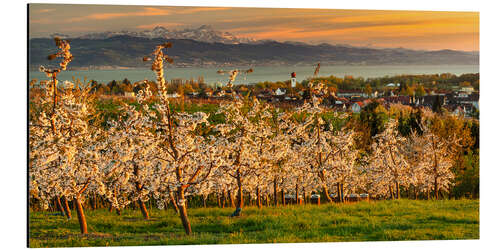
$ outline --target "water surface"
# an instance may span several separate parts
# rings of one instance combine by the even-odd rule
[[[370,78],[406,74],[430,74],[451,73],[457,75],[468,73],[479,73],[479,65],[407,65],[353,66],[349,65],[345,66],[337,65],[333,66],[321,65],[319,76],[328,76],[333,75],[337,77],[343,77],[347,75],[358,77]],[[74,77],[83,81],[85,76],[89,80],[95,80],[101,83],[107,83],[113,80],[122,80],[126,78],[133,82],[147,79],[150,80],[155,80],[155,73],[148,69],[118,69],[114,70],[98,70],[64,71],[59,74],[58,79],[62,81],[66,80],[70,80]],[[243,74],[238,76],[235,83],[238,84],[248,84],[266,81],[281,81],[290,80],[290,72],[296,72],[298,82],[312,76],[315,68],[315,64],[310,66],[261,66],[253,67],[254,72],[246,76]],[[191,79],[197,80],[199,76],[203,77],[205,82],[211,84],[219,82],[227,83],[228,75],[220,75],[216,73],[218,69],[227,70],[231,70],[235,68],[167,68],[165,72],[165,78],[169,81],[174,78]],[[29,79],[47,79],[43,73],[39,72],[29,72]],[[248,68],[238,68],[241,70],[246,70]]]

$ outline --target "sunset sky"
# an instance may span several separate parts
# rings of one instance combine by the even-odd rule
[[[449,49],[469,51],[479,51],[479,12],[391,11],[369,10],[298,9],[203,7],[128,6],[110,5],[72,5],[50,4],[30,4],[29,15],[30,37],[47,37],[53,33],[63,33],[71,36],[93,32],[129,30],[135,31],[162,26],[169,29],[197,28],[202,25],[210,25],[217,30],[230,32],[238,36],[259,39],[271,39],[279,41],[298,41],[312,43],[348,44],[355,46],[362,46],[392,48],[399,47],[429,50]]]

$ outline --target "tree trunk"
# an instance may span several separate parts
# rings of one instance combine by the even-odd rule
[[[256,188],[257,204],[258,208],[260,209],[262,208],[261,197],[260,191],[259,187]]]
[[[394,195],[393,188],[391,184],[389,184],[389,188],[390,196],[391,200],[394,200]]]
[[[66,196],[62,196],[62,200],[63,208],[65,211],[65,213],[68,219],[71,219],[71,210],[70,210],[68,202],[66,198],[64,197]]]
[[[83,209],[81,202],[79,201],[79,197],[77,197],[74,199],[75,207],[76,207],[78,220],[80,225],[80,229],[82,234],[88,234],[87,228],[87,224]]]
[[[149,206],[149,210],[152,210],[153,204],[154,199],[153,198],[151,194],[148,201]]]
[[[167,189],[169,193],[170,202],[172,203],[173,207],[177,214],[179,214],[180,213],[179,208],[177,204],[176,200],[171,190],[170,189],[170,188]]]
[[[55,199],[57,208],[59,211],[64,217],[65,213],[65,212],[61,203],[60,197],[58,195]]]
[[[400,187],[399,182],[397,182],[395,183],[396,189],[396,199],[400,199]]]
[[[306,191],[304,186],[303,189],[303,198],[304,206],[307,202],[307,196]]]
[[[94,207],[94,202],[95,204],[94,199],[93,197],[90,197],[89,196],[88,201],[90,208],[89,209],[95,210]]]
[[[217,191],[216,193],[217,204],[220,209],[222,207],[221,204],[221,200],[220,195]]]
[[[332,203],[332,200],[330,196],[329,197],[329,193],[328,188],[326,184],[322,184],[322,186],[323,192],[326,198],[329,203]]]
[[[438,183],[438,179],[436,176],[434,179],[434,187],[435,199],[438,200],[439,198],[439,194]]]
[[[98,205],[98,201],[97,194],[94,193],[94,208],[92,209],[96,210]]]
[[[226,194],[225,189],[222,193],[221,198],[222,196],[222,208],[225,208],[226,198]]]
[[[239,168],[237,171],[237,183],[238,187],[237,202],[237,209],[239,208],[241,210],[243,206],[244,201],[243,200],[242,184],[241,181],[241,173]]]
[[[278,196],[277,191],[278,193],[277,188],[277,178],[275,177],[273,181],[273,185],[274,199],[274,205],[277,206],[278,206]]]
[[[138,199],[138,203],[144,218],[144,219],[148,220],[149,219],[149,215],[145,204],[141,199]],[[139,194],[142,191],[143,185],[138,181],[135,182],[136,190]],[[140,173],[139,172],[139,166],[136,164],[134,164],[134,174],[136,178],[138,178]],[[150,209],[151,207],[151,198],[150,200]]]
[[[281,195],[282,205],[285,206],[286,204],[285,194],[284,189],[281,189]]]
[[[207,198],[204,194],[203,196],[203,207],[206,208],[206,202]]]
[[[342,200],[343,204],[344,203],[346,198],[345,197],[345,193],[344,192],[345,188],[344,190],[344,185],[342,182],[341,186]]]
[[[430,191],[428,187],[427,190],[427,200],[430,200]]]
[[[144,218],[144,219],[148,220],[149,219],[149,215],[145,204],[141,199],[138,199],[138,203],[142,214]]]
[[[340,204],[342,201],[341,195],[342,196],[341,192],[341,188],[340,183],[338,183],[336,184],[337,188],[337,199]]]
[[[344,186],[344,185],[342,182],[340,185],[341,201],[343,203],[345,203],[346,199],[345,201]]]
[[[119,215],[121,215],[121,210],[122,209],[118,208],[116,210],[117,215],[121,216]]]
[[[295,197],[297,206],[298,205],[300,204],[299,197],[299,187],[298,183],[296,183],[295,192],[296,190]]]
[[[192,233],[191,226],[188,218],[187,209],[185,204],[186,202],[184,194],[184,189],[181,185],[178,189],[178,195],[177,193],[178,202],[177,206],[178,205],[180,212],[180,217],[185,230],[186,234],[189,235]]]
[[[235,205],[233,194],[230,189],[229,191],[228,189],[228,196],[230,200],[231,205],[234,209]]]

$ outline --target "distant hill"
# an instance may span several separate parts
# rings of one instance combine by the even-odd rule
[[[308,64],[320,62],[326,64],[365,64],[369,65],[392,64],[423,64],[432,65],[449,64],[453,65],[466,64],[479,64],[479,53],[449,50],[429,51],[421,51],[398,48],[394,49],[379,49],[355,47],[344,45],[332,45],[328,44],[310,45],[305,43],[266,41],[233,44],[214,42],[204,42],[187,39],[173,39],[138,37],[126,35],[116,35],[104,38],[71,38],[71,51],[76,59],[69,65],[74,68],[101,67],[147,67],[148,64],[142,63],[142,57],[151,53],[154,47],[159,44],[168,41],[173,43],[173,47],[168,50],[168,55],[174,58],[175,64],[179,66],[265,65],[293,65]],[[48,64],[47,55],[56,51],[53,39],[49,38],[32,38],[29,43],[29,64],[32,69]]]

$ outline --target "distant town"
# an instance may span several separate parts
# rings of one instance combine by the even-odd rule
[[[327,77],[313,77],[300,82],[292,83],[293,79],[274,82],[261,82],[249,85],[236,85],[230,88],[223,83],[207,84],[202,77],[187,79],[171,79],[168,83],[168,92],[171,98],[178,98],[186,101],[206,103],[218,103],[233,97],[233,91],[237,98],[254,97],[282,108],[291,108],[302,104],[304,99],[309,98],[311,94],[308,86],[309,82],[316,83],[321,82],[327,86],[328,92],[319,94],[313,93],[322,97],[322,105],[333,110],[358,113],[367,105],[372,102],[378,102],[388,109],[391,104],[399,104],[414,107],[426,107],[436,112],[446,111],[460,116],[479,118],[479,73],[471,74],[463,74],[459,76],[447,73],[442,74],[422,75],[405,75],[365,79],[360,77],[345,76],[341,78],[333,76]],[[141,90],[147,87],[154,92],[158,90],[155,81],[140,81],[133,83],[126,79],[121,81],[112,81],[106,84],[89,81],[92,91],[103,99],[116,98],[132,98]],[[36,90],[32,90],[31,94],[36,94]]]

